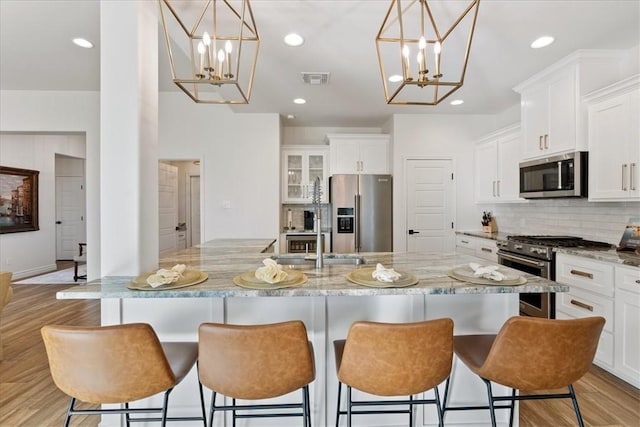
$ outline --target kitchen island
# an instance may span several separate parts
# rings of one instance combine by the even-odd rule
[[[261,253],[269,240],[216,240],[177,252],[161,260],[160,267],[169,268],[176,264],[185,264],[190,268],[206,272],[209,277],[205,282],[185,288],[159,291],[129,290],[127,286],[133,277],[106,277],[59,292],[59,299],[101,299],[102,324],[144,322],[151,323],[162,339],[168,341],[197,340],[197,327],[204,321],[246,324],[263,323],[299,319],[305,322],[315,352],[317,376],[311,388],[313,417],[316,427],[335,424],[336,380],[332,340],[345,338],[351,322],[358,320],[393,322],[408,322],[445,317],[454,319],[456,334],[481,333],[496,333],[506,318],[518,314],[518,292],[566,292],[568,287],[522,272],[528,283],[519,286],[481,285],[458,281],[449,277],[448,272],[455,267],[483,261],[469,255],[412,253],[369,253],[359,254],[365,261],[365,265],[353,265],[347,259],[327,264],[320,270],[316,270],[313,263],[284,267],[300,270],[307,275],[309,281],[297,287],[280,289],[258,290],[235,286],[233,277],[262,266],[261,260],[272,254]],[[354,269],[374,266],[378,263],[411,274],[420,281],[412,286],[397,288],[364,287],[350,282],[344,277]],[[486,404],[485,386],[461,364],[454,362],[452,404]],[[171,410],[187,414],[197,412],[196,377],[193,371],[172,394]],[[447,413],[446,425],[489,425],[488,411]],[[393,426],[402,424],[407,419],[398,415],[358,416],[357,425]],[[434,408],[419,408],[416,425],[438,425]],[[276,419],[264,425],[278,426],[299,425],[298,420]],[[118,420],[104,417],[101,426],[120,425]],[[503,424],[507,422],[506,411],[498,411],[499,419]],[[336,255],[347,258],[354,256]]]

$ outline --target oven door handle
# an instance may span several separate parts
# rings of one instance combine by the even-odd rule
[[[502,252],[498,252],[498,256],[508,260],[517,261],[522,263],[526,265],[537,267],[544,267],[545,263],[541,261],[535,260],[530,259],[514,255],[508,254],[506,254]]]

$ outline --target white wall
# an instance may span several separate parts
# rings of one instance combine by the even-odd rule
[[[67,92],[51,91],[0,91],[0,132],[31,133],[35,132],[47,134],[64,133],[84,133],[86,146],[83,156],[86,160],[87,240],[89,247],[87,267],[90,280],[100,276],[99,251],[100,202],[99,193],[100,182],[99,159],[100,144],[99,113],[99,93],[80,91]],[[1,164],[5,159],[0,159]]]
[[[283,127],[283,145],[327,145],[326,136],[328,134],[341,133],[382,133],[380,128],[372,127]]]
[[[176,160],[183,159],[201,159],[201,207],[204,213],[201,218],[203,242],[215,238],[277,238],[279,230],[280,194],[279,186],[280,166],[280,127],[278,114],[234,114],[226,106],[218,105],[195,104],[182,93],[161,93],[159,117],[159,158]]]
[[[474,143],[481,136],[497,129],[497,123],[493,117],[478,115],[459,116],[453,115],[398,115],[393,116],[393,124],[386,127],[393,130],[392,144],[394,185],[394,251],[404,251],[406,247],[406,203],[404,162],[408,157],[439,158],[453,158],[455,167],[454,171],[456,190],[456,229],[469,228],[474,225],[478,208],[475,204],[473,191]]]
[[[83,134],[67,135],[41,135],[35,134],[27,135],[0,133],[0,162],[5,166],[39,171],[38,184],[38,198],[39,230],[27,232],[4,234],[0,235],[0,270],[12,271],[15,279],[55,270],[56,266],[55,184],[56,164],[56,153],[79,158],[85,157],[85,138]]]

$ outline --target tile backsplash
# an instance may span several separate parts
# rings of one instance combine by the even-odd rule
[[[489,210],[495,215],[500,233],[523,234],[568,235],[576,236],[591,240],[602,241],[617,245],[620,241],[622,234],[630,217],[640,217],[640,202],[589,202],[584,199],[552,199],[548,200],[532,200],[526,203],[497,205],[482,208]]]
[[[288,211],[291,210],[292,226],[297,230],[304,230],[304,210],[315,211],[313,204],[283,204],[281,214],[281,229],[284,230],[288,225]],[[321,229],[328,229],[331,227],[330,206],[329,204],[321,204]]]

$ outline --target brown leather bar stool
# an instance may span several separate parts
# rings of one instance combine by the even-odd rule
[[[495,408],[510,408],[510,426],[513,426],[513,409],[516,400],[571,398],[579,426],[584,425],[572,384],[583,376],[591,367],[605,319],[601,317],[592,317],[579,319],[559,320],[517,316],[507,320],[497,335],[471,335],[454,337],[454,350],[459,359],[484,381],[488,392],[489,406],[447,407],[449,380],[447,380],[444,402],[444,411],[489,409],[492,426],[496,426]],[[512,388],[512,396],[496,396],[492,394],[491,382]],[[516,395],[516,389],[528,392],[568,388],[568,393],[538,394]],[[496,406],[495,402],[508,401],[509,405]]]
[[[374,414],[389,413],[409,415],[409,426],[413,426],[413,406],[424,404],[435,404],[438,411],[439,425],[443,427],[443,422],[439,394],[437,386],[448,378],[451,371],[453,355],[453,321],[447,318],[421,322],[395,324],[360,321],[352,324],[346,340],[334,341],[334,345],[338,378],[338,398],[336,414],[336,427],[339,426],[339,416],[347,414],[347,426],[351,426],[352,414]],[[378,396],[409,396],[408,400],[356,401],[352,399],[352,388]],[[435,393],[435,399],[414,399],[412,396],[432,389]],[[347,385],[347,411],[340,409],[343,383]],[[353,410],[354,407],[404,406],[408,409],[373,409]]]
[[[133,421],[160,421],[163,427],[167,421],[200,421],[206,426],[203,392],[200,386],[200,394],[202,417],[167,417],[168,397],[173,388],[186,376],[197,360],[197,343],[183,342],[161,343],[150,325],[141,323],[98,327],[81,327],[61,325],[44,326],[41,330],[48,356],[51,374],[56,385],[71,398],[64,425],[68,426],[72,415],[111,414],[125,414],[127,426]],[[129,408],[129,402],[149,397],[164,391],[163,407],[159,408]],[[74,408],[76,400],[97,404],[125,404],[123,409],[95,409],[79,410]],[[161,416],[153,418],[131,417],[130,414],[154,414]]]
[[[315,369],[313,347],[309,341],[304,323],[299,320],[278,323],[258,325],[235,325],[211,323],[205,323],[199,326],[199,376],[201,383],[212,391],[209,426],[212,426],[215,411],[232,411],[233,427],[238,418],[286,417],[302,416],[305,427],[311,427],[311,415],[309,399],[309,385],[315,378]],[[254,401],[282,396],[297,390],[302,390],[301,403],[263,404],[238,404],[237,399]],[[232,398],[232,405],[215,405],[217,393]]]

